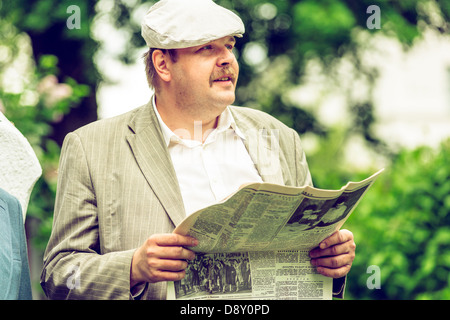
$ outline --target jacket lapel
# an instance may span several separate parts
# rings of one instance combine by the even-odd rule
[[[258,119],[255,119],[247,117],[241,117],[237,107],[235,108],[230,108],[237,126],[241,131],[245,137],[244,143],[250,156],[254,163],[257,170],[264,182],[276,184],[284,184],[284,182],[280,162],[280,152],[279,133],[277,129],[266,128],[259,123]]]
[[[148,183],[171,219],[176,227],[186,216],[182,198],[177,179],[168,150],[166,146],[155,114],[150,101],[147,106],[138,111],[130,122],[129,126],[131,133],[127,135],[127,140],[131,148],[135,158],[142,172]]]

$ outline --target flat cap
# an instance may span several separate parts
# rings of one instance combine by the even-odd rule
[[[151,7],[143,19],[141,33],[146,42],[148,47],[162,49],[175,49],[191,47],[201,45],[219,39],[228,35],[242,37],[245,31],[244,25],[242,21],[236,14],[229,10],[216,4],[211,0],[161,0]]]

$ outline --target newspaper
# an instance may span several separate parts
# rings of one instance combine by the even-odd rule
[[[189,263],[185,278],[176,282],[169,282],[167,299],[332,299],[332,279],[318,274],[314,267],[310,264],[309,251],[318,246],[320,242],[339,230],[383,169],[364,180],[359,182],[349,182],[339,190],[324,190],[308,186],[302,187],[293,187],[264,183],[256,183],[247,185],[220,203],[202,209],[187,217],[173,232],[191,236],[199,240],[199,245],[191,249],[198,253],[195,259]]]

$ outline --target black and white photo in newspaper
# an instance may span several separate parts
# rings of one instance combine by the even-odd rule
[[[308,252],[295,250],[282,250],[278,251],[263,251],[236,253],[225,253],[203,254],[197,255],[196,259],[190,262],[186,271],[186,275],[182,280],[168,283],[168,299],[175,300],[212,300],[216,299],[229,300],[250,300],[254,299],[277,300],[330,300],[332,296],[332,279],[319,274],[311,264]]]

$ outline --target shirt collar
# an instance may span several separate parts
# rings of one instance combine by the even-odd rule
[[[217,135],[231,128],[241,139],[245,140],[245,136],[239,129],[228,106],[222,113],[219,117],[217,126],[211,134]],[[171,141],[178,143],[183,143],[184,140],[180,138],[165,124],[160,115],[156,107],[156,99],[154,95],[152,99],[152,104],[163,134],[163,136],[166,146],[170,146],[169,145]]]
[[[164,122],[161,117],[156,107],[155,96],[156,95],[153,95],[152,100],[152,105],[156,115],[162,131],[163,136],[166,146],[168,146],[169,145],[173,135],[174,138],[178,138],[177,137],[168,127]]]

